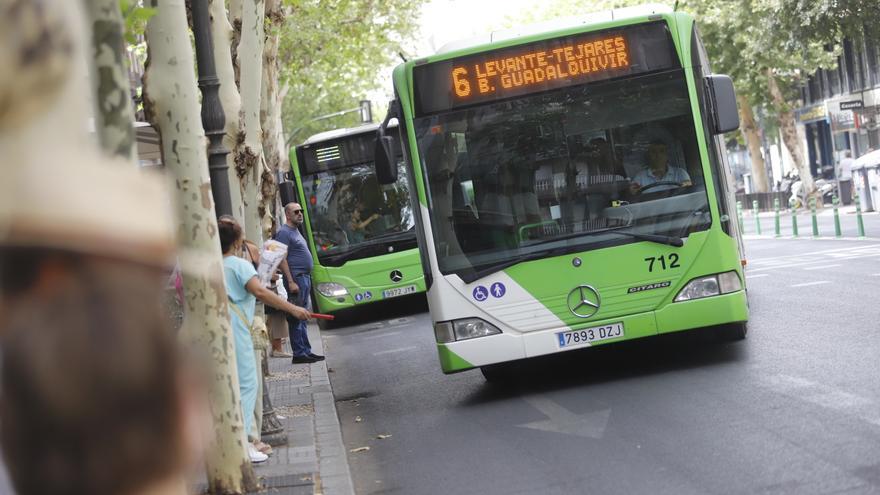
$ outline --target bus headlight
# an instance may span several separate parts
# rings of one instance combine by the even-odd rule
[[[347,289],[343,285],[333,282],[327,283],[320,283],[315,286],[318,292],[327,297],[339,297],[347,295],[348,293]]]
[[[435,323],[434,328],[437,343],[446,343],[488,336],[502,333],[499,329],[493,325],[479,318],[466,318],[464,319]]]
[[[720,295],[738,291],[742,289],[742,285],[738,274],[734,271],[724,273],[701,277],[689,281],[681,290],[675,298],[673,302],[679,302]]]

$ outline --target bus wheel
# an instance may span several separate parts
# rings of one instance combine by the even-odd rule
[[[746,338],[748,331],[748,327],[747,322],[734,322],[722,326],[717,329],[719,340],[723,342],[733,342],[743,340]]]

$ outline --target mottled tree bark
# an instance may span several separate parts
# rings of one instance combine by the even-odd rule
[[[750,157],[753,183],[756,192],[769,192],[769,181],[766,170],[765,162],[761,152],[761,146],[758,128],[756,124],[753,111],[748,98],[740,94],[736,98],[740,101],[738,105],[741,123],[740,129],[746,141]]]
[[[277,193],[276,175],[279,170],[286,171],[290,169],[285,155],[283,129],[281,117],[282,102],[279,87],[280,71],[278,55],[280,32],[285,19],[281,0],[266,0],[265,6],[266,28],[266,42],[264,48],[260,122],[263,130],[263,150],[266,166],[261,176],[261,200],[259,206],[264,238],[270,237],[275,228],[275,200]]]
[[[127,69],[124,36],[124,22],[118,0],[86,0],[85,4],[92,30],[92,85],[95,111],[94,116],[96,133],[102,146],[108,153],[118,155],[136,165],[137,151],[133,125],[134,119],[134,111]]]
[[[213,367],[210,395],[214,422],[215,441],[206,458],[208,484],[212,494],[237,494],[257,488],[257,481],[247,454],[232,333],[223,278],[222,258],[207,165],[206,140],[201,122],[199,102],[194,70],[194,61],[188,34],[184,0],[149,0],[158,10],[147,26],[148,61],[144,78],[145,107],[148,117],[160,135],[164,165],[176,182],[180,262],[184,273],[185,306],[184,333],[209,350]]]
[[[778,116],[780,129],[783,142],[790,153],[794,164],[799,174],[803,190],[806,198],[817,198],[816,190],[812,175],[804,159],[800,141],[797,134],[794,113],[784,97],[772,70],[768,69],[766,72],[768,77],[768,83],[771,99]]]
[[[232,27],[231,52],[231,56],[233,64],[235,85],[240,91],[240,70],[238,52],[242,34],[242,13],[244,0],[229,0],[228,7],[228,16],[229,22]]]
[[[242,227],[246,229],[246,223],[239,170],[236,166],[235,151],[241,130],[240,114],[241,100],[237,85],[232,56],[232,28],[226,14],[225,0],[209,0],[209,7],[211,14],[211,27],[214,44],[214,57],[217,74],[220,81],[220,99],[226,116],[225,127],[224,146],[231,151],[227,156],[228,174],[233,215]]]
[[[241,69],[240,83],[241,111],[244,135],[244,139],[237,150],[236,157],[237,165],[245,170],[242,179],[246,222],[245,237],[261,246],[262,242],[261,216],[259,209],[261,199],[260,183],[263,170],[262,130],[260,123],[260,102],[262,78],[262,64],[264,40],[264,0],[244,0],[242,4],[241,39],[238,49],[239,65]]]

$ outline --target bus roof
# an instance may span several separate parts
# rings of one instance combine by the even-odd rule
[[[440,54],[509,39],[547,32],[558,31],[574,27],[618,20],[673,12],[673,9],[665,5],[657,4],[646,4],[644,5],[613,9],[554,19],[549,21],[525,25],[514,28],[495,31],[482,35],[449,42],[437,50],[436,54]]]
[[[312,144],[329,140],[335,139],[372,132],[375,132],[380,125],[375,123],[370,123],[355,127],[331,130],[312,135],[306,141],[302,143],[303,145]]]

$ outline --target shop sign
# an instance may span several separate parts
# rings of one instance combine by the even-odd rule
[[[824,104],[817,104],[811,106],[800,108],[795,111],[796,118],[799,123],[805,124],[826,119],[827,112]]]
[[[849,110],[864,108],[864,102],[860,100],[855,100],[851,101],[840,101],[840,111]]]

